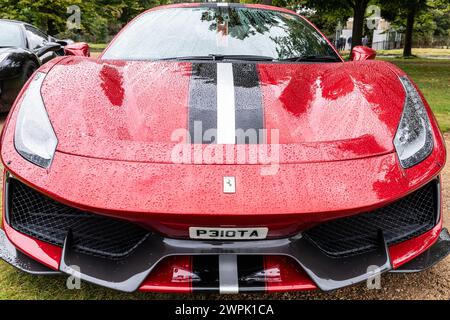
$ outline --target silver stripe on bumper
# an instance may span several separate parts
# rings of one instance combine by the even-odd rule
[[[237,255],[219,255],[219,283],[220,285],[219,290],[221,294],[235,294],[239,292],[238,274],[237,259]]]

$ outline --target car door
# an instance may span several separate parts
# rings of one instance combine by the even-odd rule
[[[28,45],[28,49],[36,53],[43,47],[49,43],[48,39],[49,37],[44,33],[36,28],[29,25],[25,25],[25,29],[27,40]],[[55,52],[47,52],[40,56],[37,57],[41,60],[42,65],[43,64],[57,56],[56,55]]]

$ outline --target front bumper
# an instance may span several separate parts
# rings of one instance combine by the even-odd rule
[[[257,241],[245,243],[224,243],[220,244],[185,240],[177,240],[158,237],[151,238],[125,263],[116,263],[74,252],[71,248],[70,233],[66,240],[60,264],[60,270],[56,271],[37,262],[15,248],[6,235],[4,231],[0,229],[0,258],[17,268],[28,273],[40,275],[52,275],[64,273],[78,277],[83,280],[118,290],[130,292],[145,288],[144,282],[158,263],[171,256],[203,256],[208,257],[217,256],[218,265],[215,269],[211,263],[207,269],[208,285],[201,287],[201,291],[231,293],[268,290],[265,281],[273,270],[264,269],[247,275],[247,283],[242,284],[242,270],[238,270],[238,256],[281,255],[291,258],[299,264],[319,288],[326,291],[333,290],[364,281],[384,272],[418,272],[428,269],[450,254],[450,234],[443,228],[436,242],[422,254],[399,268],[393,269],[389,252],[380,233],[380,249],[371,253],[349,258],[333,259],[321,254],[301,237],[279,240]],[[194,281],[205,274],[196,273],[191,270],[189,274],[183,276],[185,281]],[[181,273],[178,269],[172,272]],[[285,288],[296,287],[291,285]]]
[[[383,208],[339,220],[334,220],[290,237],[253,241],[202,241],[170,238],[160,233],[147,231],[134,224],[83,211],[60,203],[43,195],[7,174],[4,191],[4,231],[0,238],[1,257],[9,263],[29,273],[40,274],[66,273],[105,287],[127,292],[139,290],[147,291],[182,292],[200,291],[230,293],[253,291],[292,291],[318,288],[326,292],[361,282],[386,271],[409,272],[425,269],[447,256],[450,250],[449,236],[446,230],[442,231],[441,196],[439,179],[435,179],[401,199]]]

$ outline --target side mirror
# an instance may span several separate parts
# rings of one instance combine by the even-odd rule
[[[50,42],[48,42],[41,48],[40,48],[36,51],[36,55],[39,57],[49,52],[55,52],[61,50],[62,46],[58,43]]]
[[[371,48],[363,46],[357,46],[355,47],[354,47],[351,53],[350,58],[351,61],[357,61],[374,60],[377,54],[375,50]]]
[[[73,43],[68,45],[64,47],[64,50],[66,55],[79,56],[90,57],[90,49],[88,44],[84,42],[76,42],[78,43]]]
[[[73,40],[69,39],[61,39],[63,40],[58,39],[54,42],[60,43],[59,44],[64,47],[71,44],[76,43]]]

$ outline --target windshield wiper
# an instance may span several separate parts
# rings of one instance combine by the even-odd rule
[[[214,54],[210,54],[206,56],[186,56],[178,57],[164,58],[159,60],[178,60],[182,61],[191,60],[206,60],[217,61],[228,60],[251,61],[274,61],[274,58],[266,56],[250,55],[228,55]]]
[[[302,56],[292,57],[284,59],[280,59],[279,61],[284,61],[301,62],[305,61],[306,62],[338,62],[341,60],[336,57],[337,56],[317,55],[305,55],[307,56]]]

